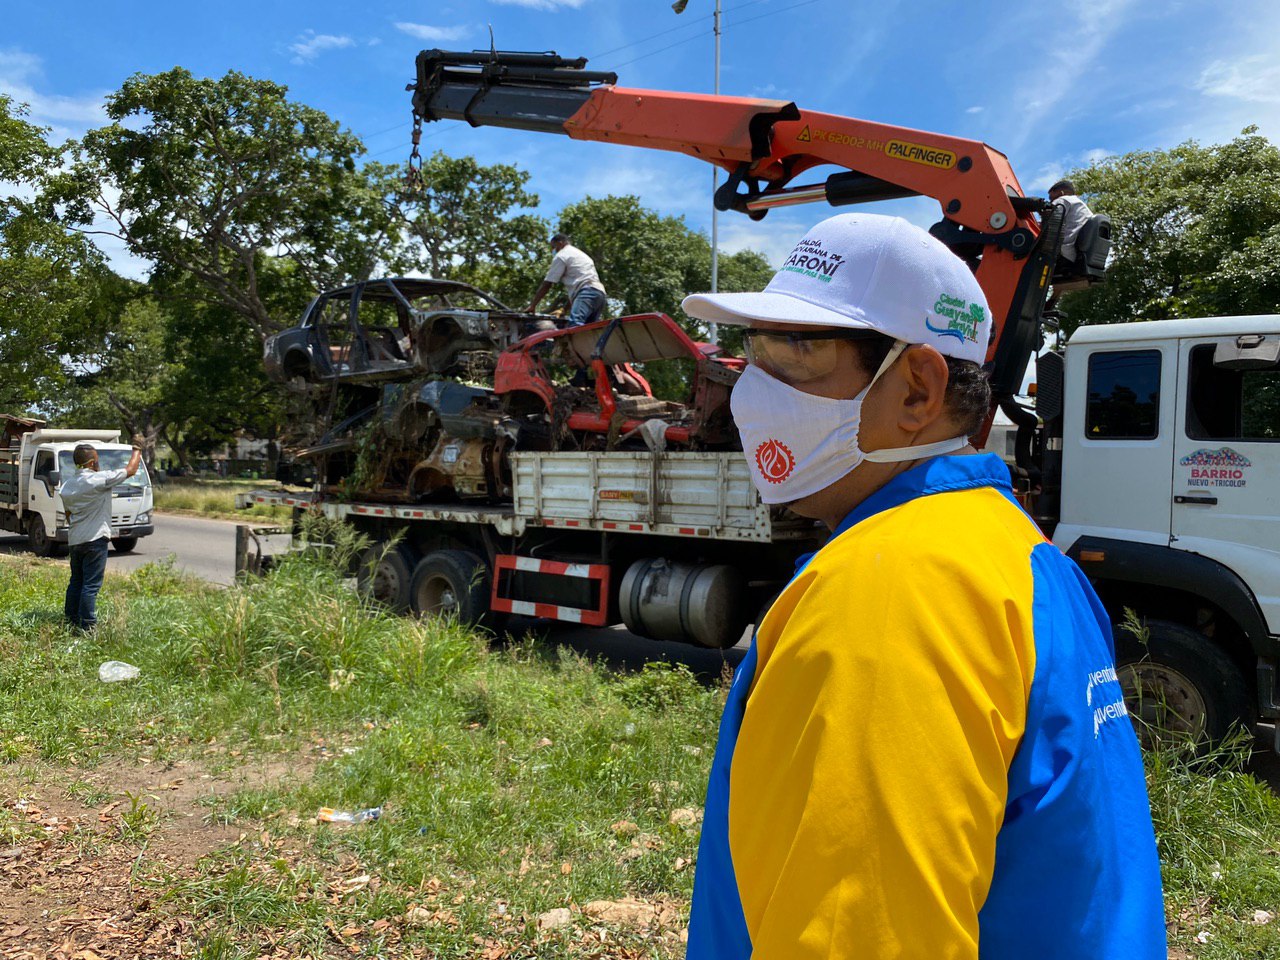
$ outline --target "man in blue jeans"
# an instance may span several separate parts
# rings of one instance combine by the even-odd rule
[[[75,448],[73,459],[77,469],[76,475],[63,483],[60,493],[68,518],[71,574],[64,605],[64,617],[73,627],[90,631],[96,624],[96,600],[103,581],[111,532],[111,512],[114,487],[136,474],[141,460],[141,449],[135,442],[130,461],[124,469],[106,471],[100,470],[97,450],[90,444],[80,444]]]
[[[534,313],[542,300],[557,282],[563,284],[570,301],[568,326],[577,326],[599,320],[603,314],[607,296],[591,257],[571,244],[567,235],[558,232],[550,241],[555,254],[547,274],[527,308],[527,312]]]

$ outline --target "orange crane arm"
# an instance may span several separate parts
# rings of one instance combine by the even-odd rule
[[[1019,389],[1029,361],[1039,345],[1041,317],[1059,241],[1060,214],[1040,219],[1052,209],[1044,200],[1026,198],[1006,156],[982,142],[802,109],[787,101],[696,94],[617,87],[615,74],[585,71],[585,59],[570,60],[551,54],[488,52],[461,53],[432,50],[419,53],[413,95],[416,158],[420,120],[456,119],[469,123],[564,134],[574,139],[600,141],[683,153],[723,167],[729,177],[714,198],[717,208],[738,210],[757,220],[774,207],[817,201],[840,205],[923,195],[937,200],[943,217],[930,231],[971,264],[988,300],[995,323],[988,357],[993,391],[998,399],[1010,398]],[[823,165],[842,169],[820,181],[796,186],[793,179]]]
[[[679,152],[718,164],[732,175],[746,163],[742,176],[761,180],[777,189],[811,168],[831,164],[896,187],[898,196],[922,195],[937,198],[947,217],[972,230],[1000,232],[1013,228],[1017,217],[1010,198],[1024,196],[1007,157],[984,143],[836,115],[800,110],[787,101],[692,94],[605,86],[592,91],[588,100],[563,125],[569,137]],[[810,200],[807,194],[780,194],[757,205],[747,199],[747,210]],[[751,129],[761,117],[770,119],[767,154],[762,155]]]

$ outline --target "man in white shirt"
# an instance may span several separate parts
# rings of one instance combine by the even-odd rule
[[[598,276],[594,262],[587,254],[572,245],[565,234],[559,232],[550,241],[555,254],[547,274],[527,308],[527,312],[534,313],[542,300],[557,282],[563,284],[570,301],[568,326],[577,326],[600,319],[606,302],[606,292]]]
[[[73,460],[77,468],[76,474],[61,485],[60,495],[68,516],[71,574],[64,605],[64,617],[73,627],[90,631],[96,624],[96,600],[103,581],[111,532],[111,512],[114,487],[136,474],[141,460],[141,449],[135,442],[130,461],[124,469],[106,471],[100,470],[97,450],[90,444],[80,444],[74,449]]]
[[[1076,240],[1083,226],[1093,215],[1091,209],[1077,196],[1074,184],[1069,180],[1060,180],[1049,189],[1049,198],[1052,203],[1064,207],[1064,214],[1060,252],[1059,256],[1074,265],[1077,259]]]

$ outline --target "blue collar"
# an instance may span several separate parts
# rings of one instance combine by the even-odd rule
[[[992,486],[1011,493],[1009,468],[996,453],[958,456],[940,456],[926,461],[896,476],[856,506],[831,534],[834,539],[860,522],[883,511],[899,506],[919,497],[939,493]]]

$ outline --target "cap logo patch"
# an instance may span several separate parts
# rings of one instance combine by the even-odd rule
[[[793,272],[828,283],[845,260],[843,256],[827,251],[819,240],[806,238],[799,242],[783,266],[781,272]]]
[[[794,456],[787,446],[780,441],[769,439],[760,444],[757,448],[755,455],[756,464],[763,478],[770,483],[781,483],[791,475],[795,467]]]
[[[943,293],[934,304],[933,314],[945,323],[935,324],[930,317],[926,317],[925,324],[928,330],[941,336],[953,337],[962,342],[967,341],[977,342],[977,329],[986,319],[985,309],[979,303],[970,303],[966,299]]]

